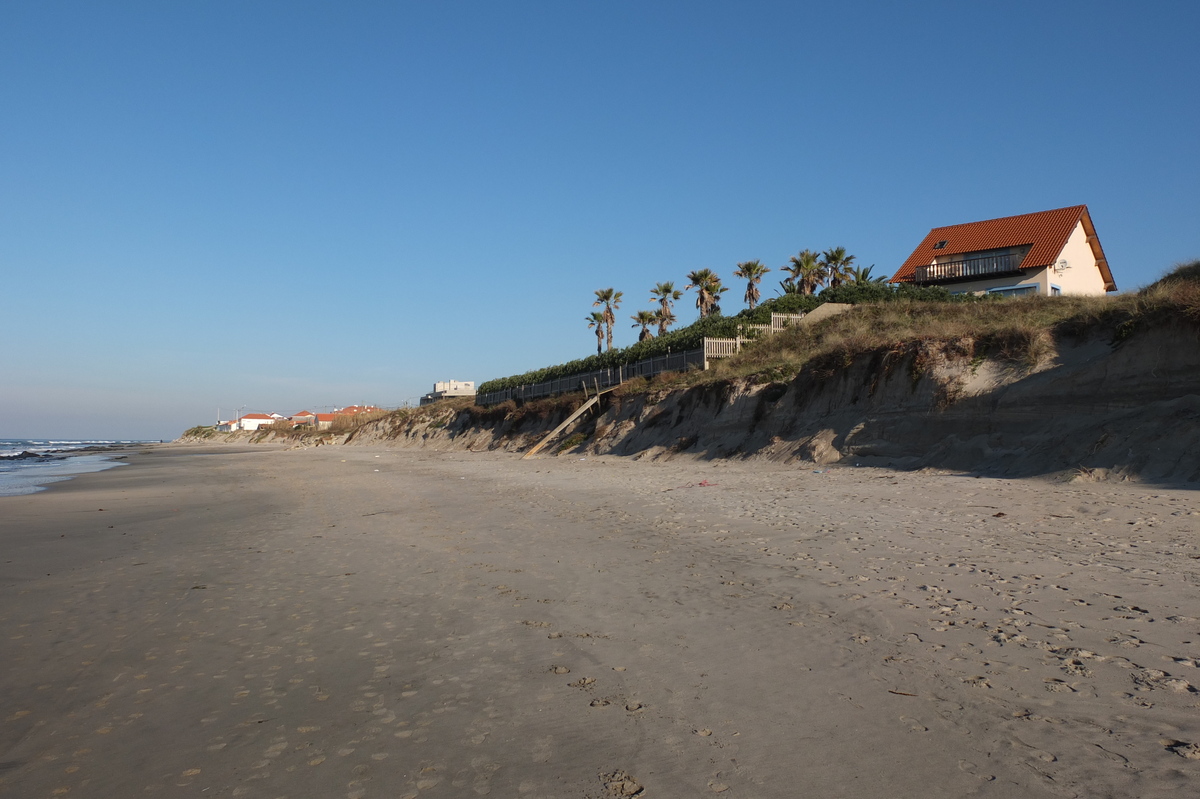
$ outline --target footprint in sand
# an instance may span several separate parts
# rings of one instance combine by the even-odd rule
[[[978,766],[971,762],[964,760],[959,760],[959,769],[983,781],[994,781],[996,776],[980,772]]]
[[[1167,689],[1179,693],[1195,693],[1196,689],[1187,681],[1173,676],[1160,670],[1152,669],[1136,669],[1130,672],[1131,677],[1137,686],[1139,690]]]
[[[622,770],[618,770],[600,775],[600,780],[609,795],[619,797],[635,797],[643,794],[644,788],[633,776]]]
[[[1160,744],[1169,751],[1184,758],[1192,760],[1200,760],[1200,744],[1181,741],[1173,739],[1161,739]]]

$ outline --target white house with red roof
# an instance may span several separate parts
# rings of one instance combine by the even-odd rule
[[[996,293],[1011,296],[1026,294],[1053,295],[1101,295],[1117,289],[1086,205],[1080,205],[1046,211],[932,229],[891,279],[891,283],[910,283],[923,286],[943,286],[953,293]]]
[[[250,413],[244,415],[237,420],[236,425],[234,429],[245,431],[254,431],[262,427],[271,425],[279,418],[278,415],[272,415],[260,413]]]

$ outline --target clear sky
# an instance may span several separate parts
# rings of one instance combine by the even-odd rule
[[[931,227],[1087,203],[1120,289],[1144,286],[1177,262],[1200,258],[1200,71],[1194,59],[1200,4],[1194,2],[656,2],[652,0],[589,2],[65,2],[10,0],[0,8],[0,435],[165,438],[238,409],[287,412],[356,403],[401,405],[447,379],[481,381],[588,355],[596,342],[585,323],[595,289],[612,286],[626,293],[616,343],[636,341],[629,315],[650,305],[649,288],[703,266],[728,277],[737,262],[758,258],[775,270],[801,248],[842,247],[890,275]],[[677,306],[681,324],[696,317],[690,295]]]

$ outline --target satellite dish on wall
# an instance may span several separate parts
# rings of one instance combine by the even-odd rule
[[[1055,264],[1054,269],[1055,273],[1061,275],[1066,270],[1070,267],[1069,262],[1065,259],[1061,259]]]

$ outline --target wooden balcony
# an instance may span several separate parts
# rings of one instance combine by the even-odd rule
[[[979,257],[938,263],[916,267],[914,279],[915,283],[946,283],[992,277],[1020,274],[1020,260],[1011,254]]]

